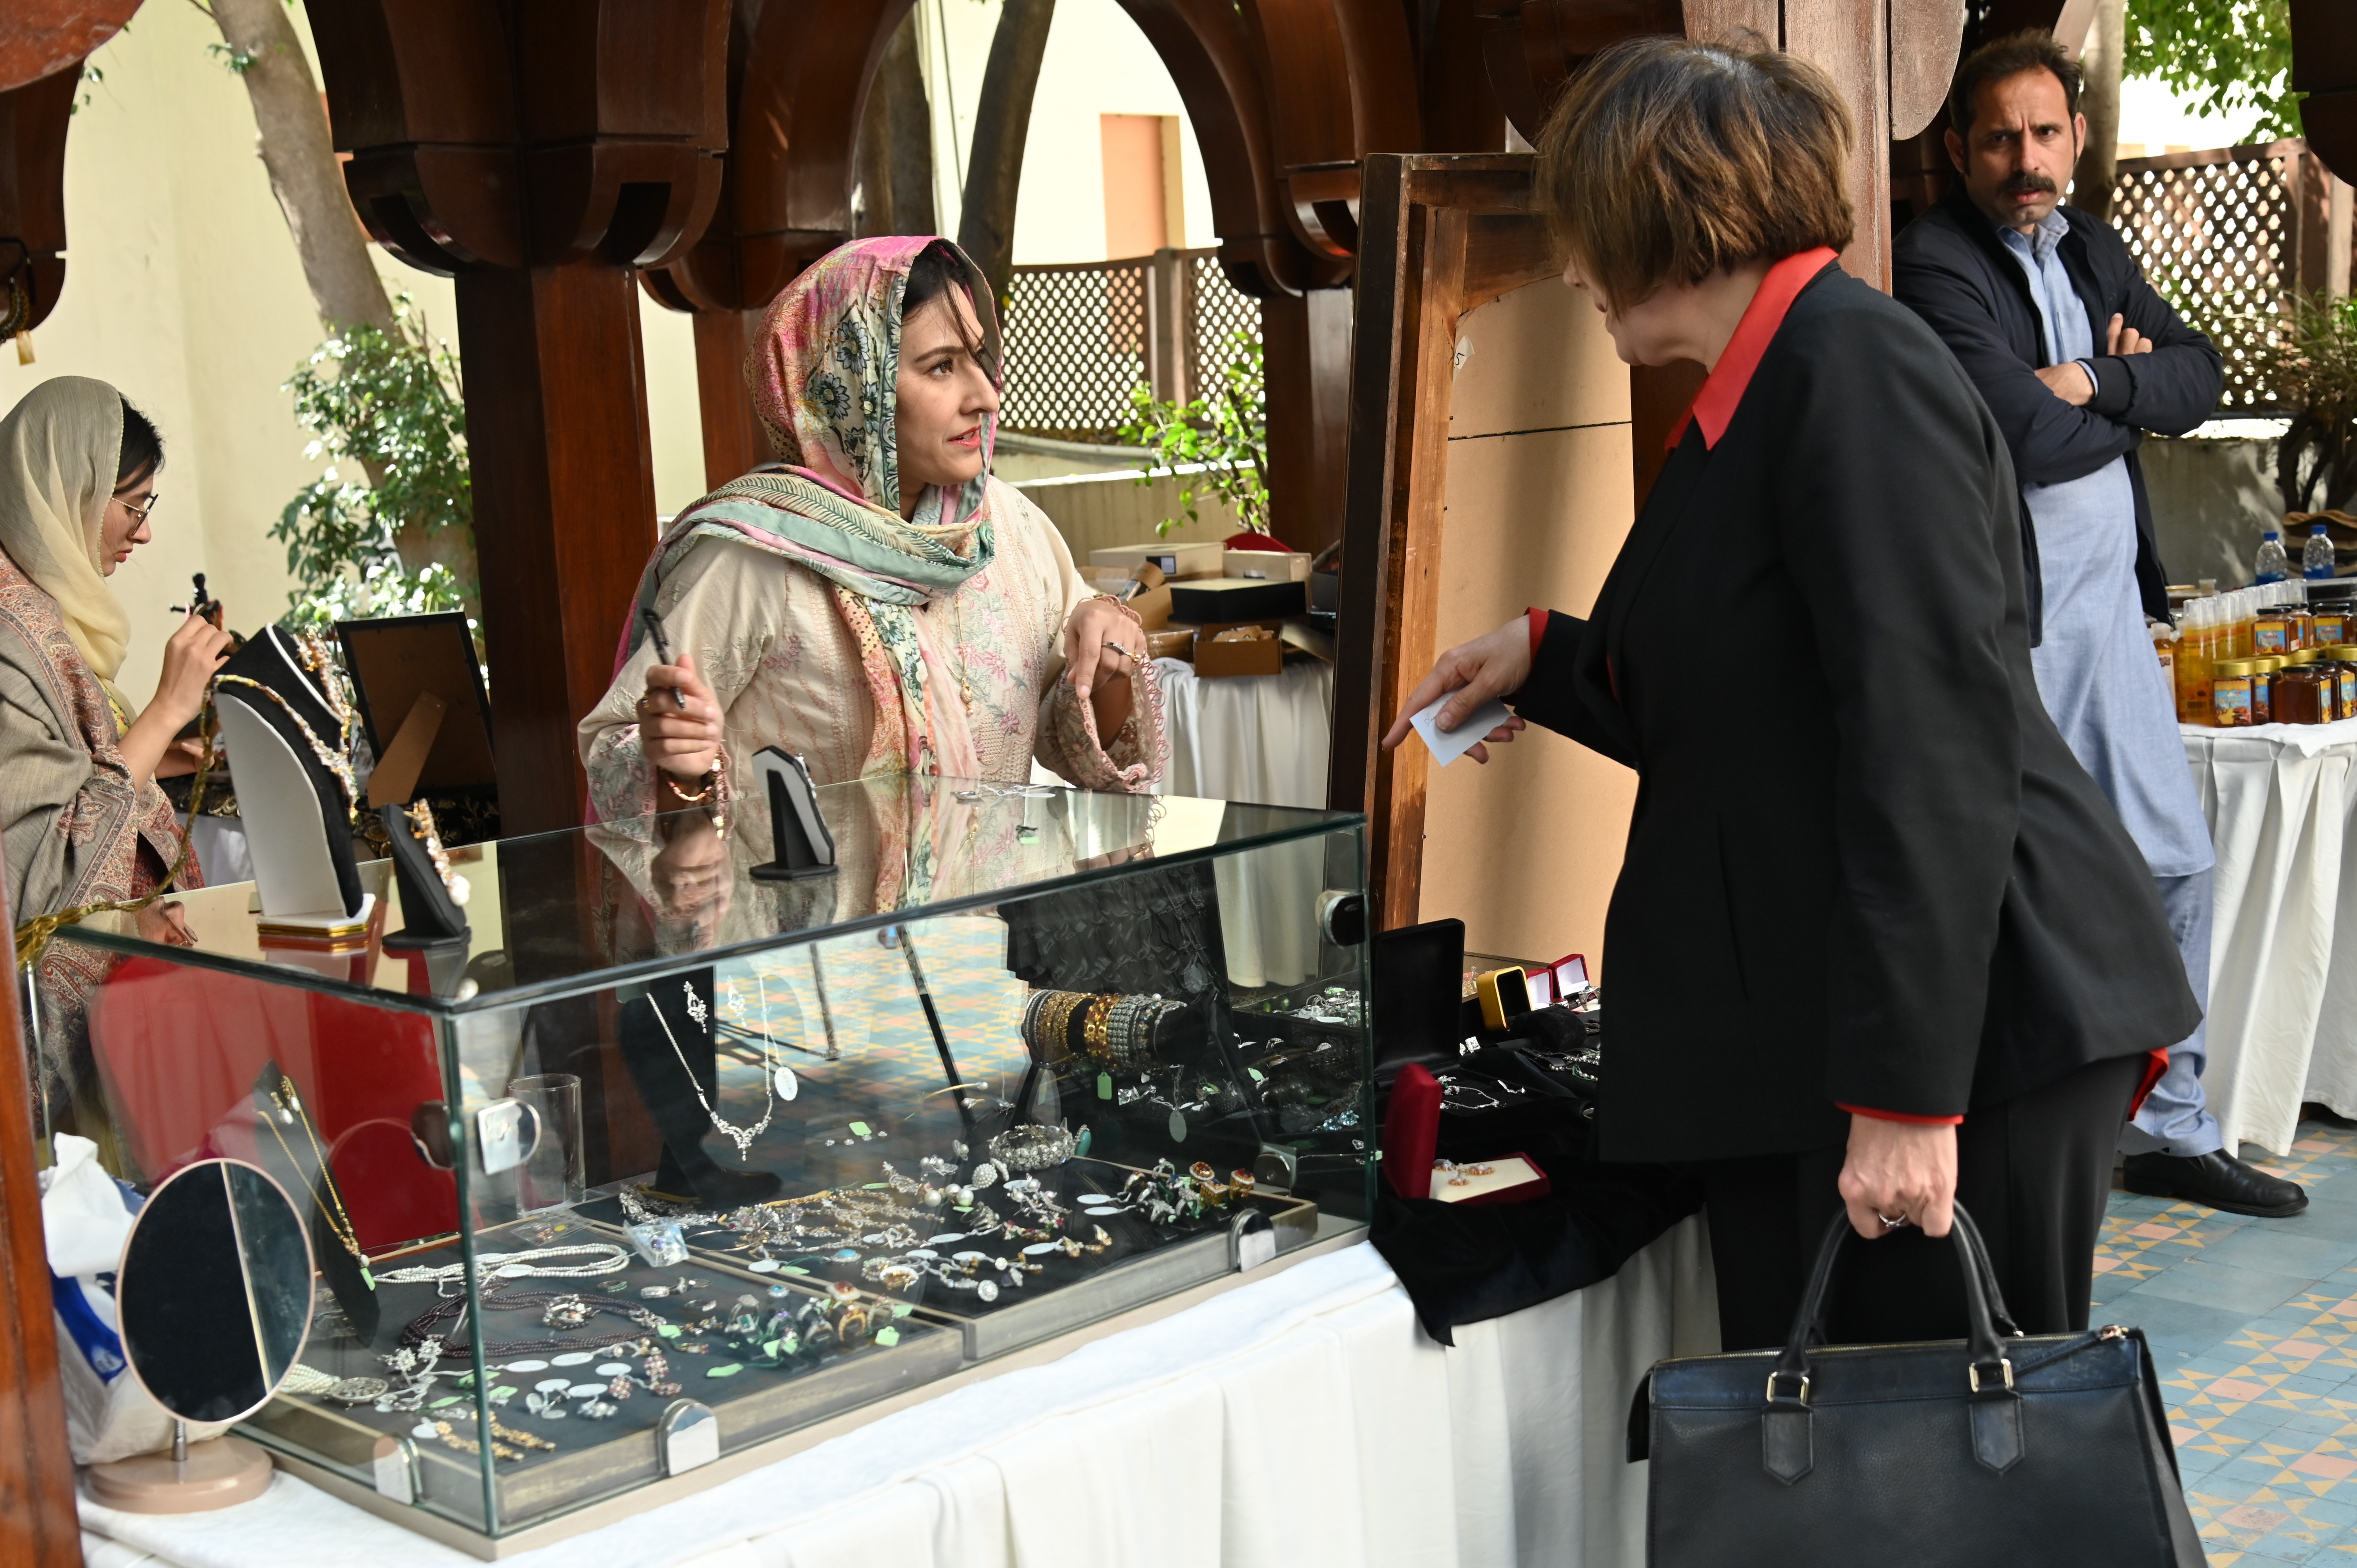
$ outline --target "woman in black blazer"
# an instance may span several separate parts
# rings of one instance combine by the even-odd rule
[[[1845,183],[1848,118],[1826,79],[1792,56],[1652,38],[1609,50],[1565,94],[1540,145],[1538,186],[1570,253],[1565,281],[1588,293],[1630,363],[1703,362],[1711,372],[1587,619],[1540,610],[1445,654],[1405,706],[1411,714],[1454,689],[1443,729],[1502,694],[1517,714],[1489,743],[1536,722],[1635,768],[1641,782],[1605,936],[1613,1004],[1598,1124],[1606,1158],[1692,1163],[1705,1182],[1727,1348],[1781,1343],[1824,1222],[1840,1207],[1870,1240],[1838,1290],[1844,1339],[1960,1336],[1962,1292],[1944,1235],[1959,1196],[1986,1232],[2013,1314],[2032,1333],[2083,1327],[2113,1147],[2155,1052],[2187,1036],[2199,1016],[2139,853],[2049,720],[2032,678],[2017,485],[1999,431],[1946,349],[1913,315],[1835,263],[1852,230]]]

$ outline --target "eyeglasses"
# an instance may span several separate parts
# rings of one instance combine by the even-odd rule
[[[112,498],[136,520],[137,523],[143,526],[146,523],[151,513],[160,502],[160,494],[152,494],[145,508],[135,506],[126,499],[119,495]]]

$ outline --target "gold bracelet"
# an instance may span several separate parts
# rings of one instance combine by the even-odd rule
[[[1040,1025],[1041,1042],[1051,1062],[1068,1059],[1071,1054],[1069,1028],[1071,1017],[1076,1009],[1088,1000],[1086,993],[1056,992],[1042,1011]]]
[[[1110,1060],[1110,1046],[1107,1035],[1110,1015],[1119,997],[1110,994],[1091,997],[1083,1028],[1084,1036],[1091,1056],[1102,1063]]]
[[[665,772],[661,773],[663,781],[679,801],[690,805],[699,804],[709,800],[716,785],[716,773],[717,768],[707,768],[700,777],[704,781],[703,790],[692,794],[686,791],[673,777]]]

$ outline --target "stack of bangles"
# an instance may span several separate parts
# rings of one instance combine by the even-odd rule
[[[1024,1041],[1038,1058],[1055,1064],[1081,1053],[1102,1067],[1140,1071],[1158,1060],[1159,1031],[1168,1020],[1183,1011],[1183,1004],[1154,994],[1092,993],[1035,990],[1027,1004],[1022,1027]]]

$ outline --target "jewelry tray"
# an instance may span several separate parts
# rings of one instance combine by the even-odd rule
[[[502,1379],[521,1391],[493,1415],[502,1424],[556,1443],[554,1449],[495,1462],[497,1524],[487,1519],[480,1455],[411,1434],[421,1420],[445,1419],[460,1436],[475,1437],[474,1403],[454,1377],[438,1378],[423,1411],[386,1412],[283,1392],[240,1430],[299,1459],[332,1466],[381,1492],[406,1467],[415,1503],[479,1530],[510,1530],[665,1475],[655,1427],[673,1400],[697,1400],[716,1414],[724,1454],[952,1373],[964,1362],[963,1337],[931,1313],[910,1309],[893,1320],[898,1344],[801,1354],[776,1369],[750,1364],[723,1380],[704,1374],[737,1359],[714,1335],[712,1354],[698,1356],[677,1349],[698,1335],[664,1342],[676,1395],[659,1395],[640,1387],[607,1419],[542,1420],[527,1413],[522,1393],[544,1374],[536,1370]],[[591,1278],[523,1278],[512,1282],[519,1292],[574,1291],[590,1299],[667,1308],[639,1296],[640,1287],[693,1277],[705,1283],[691,1296],[730,1304],[741,1294],[779,1305],[824,1294],[823,1286],[749,1273],[723,1260],[703,1255],[675,1268],[651,1269],[635,1256],[622,1273]],[[402,1326],[437,1299],[432,1283],[379,1284],[386,1307],[377,1346],[365,1346],[328,1327],[335,1310],[324,1305],[302,1360],[334,1378],[381,1376]],[[501,1313],[493,1296],[484,1320],[484,1341],[564,1336],[542,1324],[538,1307]],[[546,1242],[518,1232],[545,1228],[545,1219],[478,1235],[479,1251],[511,1251]],[[558,1219],[559,1240],[567,1242],[621,1240],[609,1228]],[[456,1263],[460,1254],[455,1243],[400,1258],[400,1265]],[[623,1329],[626,1319],[601,1313],[576,1333],[586,1339]],[[610,1348],[594,1352],[591,1366],[615,1358]],[[435,1410],[435,1402],[462,1392],[464,1400]],[[614,1277],[626,1283],[620,1293],[602,1288]]]
[[[1238,1266],[1232,1230],[1243,1209],[1268,1217],[1280,1255],[1315,1240],[1319,1231],[1317,1204],[1278,1194],[1255,1193],[1205,1219],[1157,1225],[1132,1212],[1102,1221],[1114,1244],[1102,1254],[1045,1254],[1046,1272],[1025,1287],[1002,1287],[992,1303],[925,1279],[908,1291],[890,1291],[863,1279],[859,1261],[835,1262],[823,1251],[791,1259],[810,1281],[847,1283],[866,1294],[908,1304],[963,1329],[965,1359],[985,1360],[1232,1272]],[[1085,1239],[1092,1223],[1079,1211],[1076,1200],[1084,1192],[1117,1194],[1135,1167],[1078,1155],[1037,1176],[1054,1178],[1056,1198],[1075,1209],[1063,1233]],[[683,1232],[695,1261],[717,1268],[742,1268],[726,1247],[726,1230],[686,1229]],[[612,1227],[623,1219],[619,1200],[610,1197],[581,1205],[579,1215]],[[1023,1241],[995,1238],[960,1239],[963,1243],[1001,1256],[1020,1251]],[[938,1222],[943,1233],[956,1230],[956,1210],[942,1208]]]

